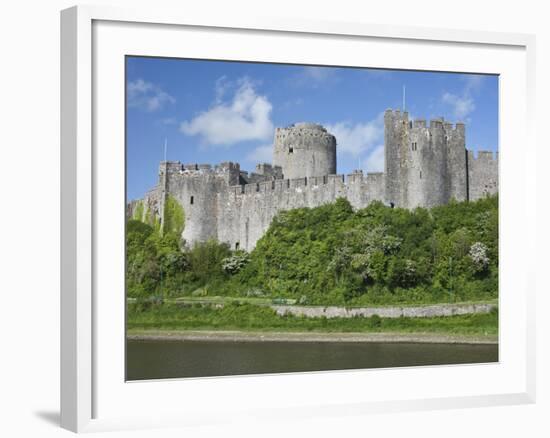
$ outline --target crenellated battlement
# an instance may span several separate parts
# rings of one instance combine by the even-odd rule
[[[161,172],[166,171],[173,173],[178,173],[182,175],[191,175],[214,174],[223,175],[233,171],[240,170],[240,164],[231,162],[223,162],[214,166],[208,163],[205,164],[201,163],[182,163],[179,161],[164,161],[160,163],[159,170]]]
[[[336,173],[336,138],[321,125],[305,122],[275,129],[273,149],[273,163],[258,163],[252,171],[241,170],[239,163],[223,162],[215,165],[174,161],[160,162],[158,184],[147,192],[142,200],[129,202],[126,213],[131,217],[140,216],[149,220],[152,214],[162,225],[166,198],[170,196],[182,205],[185,215],[185,225],[182,236],[189,245],[214,238],[230,244],[232,248],[252,250],[278,212],[303,207],[314,207],[334,202],[339,198],[346,198],[354,208],[363,208],[375,201],[381,201],[388,205],[407,208],[430,207],[446,203],[452,200],[472,200],[498,192],[498,154],[488,151],[467,151],[465,145],[465,125],[460,122],[454,124],[442,118],[410,120],[408,111],[387,110],[384,115],[384,172],[365,173],[360,169],[345,175]]]
[[[330,137],[331,135],[323,126],[315,123],[305,122],[301,122],[290,125],[286,127],[280,127],[275,129],[275,138],[283,139],[292,136],[309,136],[326,137]]]
[[[420,118],[409,120],[409,113],[405,111],[389,109],[385,111],[384,117],[386,124],[393,122],[394,123],[400,123],[406,130],[425,129],[442,129],[449,132],[452,131],[463,131],[465,125],[461,122],[452,123],[446,120],[442,117],[433,118],[427,123],[426,119]]]
[[[252,195],[257,196],[261,196],[266,193],[271,192],[281,193],[306,190],[317,190],[329,187],[333,188],[337,186],[342,190],[346,191],[355,186],[361,186],[362,189],[368,191],[370,186],[374,186],[378,187],[383,181],[384,174],[381,172],[368,173],[364,175],[362,171],[357,171],[353,173],[346,175],[341,174],[318,177],[308,177],[288,179],[275,179],[258,182],[230,186],[227,190],[231,194],[233,198]]]
[[[478,162],[498,162],[498,152],[489,151],[485,151],[481,150],[476,152],[471,150],[467,152],[468,160],[471,162],[477,161]]]
[[[448,121],[443,118],[434,118],[429,121],[429,125],[427,124],[426,119],[415,119],[409,122],[409,129],[411,130],[424,129],[422,130],[443,129],[445,132],[449,133],[453,131],[464,131],[464,123],[460,122],[452,123]]]
[[[395,109],[388,108],[385,112],[385,117],[391,117],[399,119],[407,119],[408,121],[408,114],[410,114],[406,111],[402,111],[399,109]]]

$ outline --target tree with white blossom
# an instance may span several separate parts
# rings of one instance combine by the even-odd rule
[[[488,256],[488,249],[486,245],[481,242],[476,242],[471,245],[469,252],[469,256],[472,260],[476,271],[479,272],[484,271],[488,266],[490,260]]]

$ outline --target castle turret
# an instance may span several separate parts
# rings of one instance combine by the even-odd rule
[[[460,123],[455,126],[441,118],[432,119],[428,127],[425,120],[409,121],[407,112],[387,110],[385,114],[385,162],[386,184],[386,201],[396,206],[408,208],[423,207],[430,207],[447,203],[452,199],[462,201],[468,198],[468,190],[464,125]]]
[[[225,162],[213,167],[209,164],[183,164],[177,160],[169,162],[161,162],[159,170],[159,183],[157,187],[159,201],[157,210],[161,226],[164,229],[165,217],[165,206],[169,196],[182,208],[185,221],[182,236],[189,245],[209,240],[217,235],[217,197],[220,192],[226,190],[231,186],[239,184],[240,167],[239,163]]]
[[[281,166],[284,179],[290,179],[309,177],[317,177],[336,174],[336,138],[320,125],[309,123],[298,123],[286,128],[277,128],[275,133],[273,155],[273,166]]]

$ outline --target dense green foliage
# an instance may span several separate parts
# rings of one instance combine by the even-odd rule
[[[381,318],[375,315],[369,318],[360,317],[350,318],[309,318],[290,315],[280,316],[270,307],[263,307],[250,304],[228,304],[221,308],[212,308],[211,306],[198,304],[174,305],[166,304],[160,305],[151,304],[147,311],[135,304],[130,305],[127,323],[128,330],[199,330],[203,329],[214,330],[290,331],[351,332],[403,332],[495,336],[498,332],[498,312],[446,317],[420,318]]]
[[[251,253],[232,252],[227,245],[211,241],[187,249],[178,237],[184,224],[183,210],[179,214],[177,202],[169,207],[171,212],[162,235],[151,226],[129,220],[127,235],[127,288],[129,296],[142,298],[156,296],[248,296],[295,299],[301,304],[328,304],[355,305],[405,303],[427,303],[493,299],[498,293],[498,197],[491,197],[474,202],[453,203],[431,209],[393,209],[376,202],[363,209],[354,211],[347,200],[339,199],[334,203],[311,209],[303,208],[279,213]]]
[[[144,217],[144,204],[142,200],[138,201],[133,213],[133,218],[131,219],[138,220],[142,220]]]
[[[175,198],[171,195],[167,195],[164,207],[164,232],[172,233],[179,236],[182,232],[184,228],[185,222],[185,216],[183,208]]]
[[[158,285],[162,284],[166,287],[175,288],[179,287],[181,276],[186,267],[185,256],[181,250],[178,236],[173,233],[165,233],[161,235],[159,231],[150,225],[131,219],[127,224],[126,235],[126,250],[127,254],[126,267],[127,292],[130,297],[150,298],[161,293]]]

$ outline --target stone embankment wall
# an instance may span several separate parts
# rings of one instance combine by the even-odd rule
[[[278,315],[285,315],[289,314],[297,316],[303,316],[312,318],[317,317],[335,318],[370,317],[377,315],[384,318],[415,317],[431,317],[476,314],[488,313],[497,308],[497,304],[434,304],[436,305],[414,306],[370,307],[351,308],[332,306],[325,307],[319,306],[303,306],[271,305],[270,307],[276,311]]]

